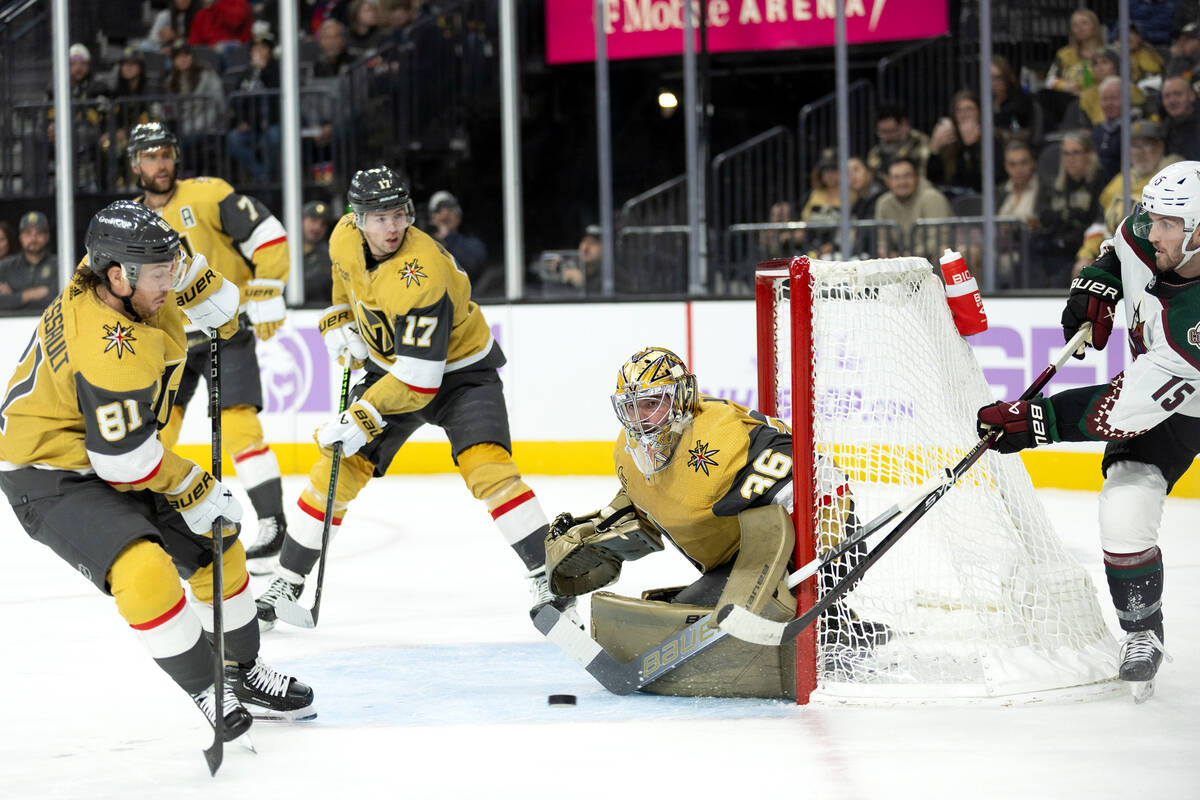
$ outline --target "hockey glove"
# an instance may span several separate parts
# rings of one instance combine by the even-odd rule
[[[336,360],[343,368],[348,365],[353,369],[360,369],[364,364],[368,355],[368,346],[359,333],[349,305],[344,304],[328,308],[319,322],[319,329],[330,357]]]
[[[977,413],[977,429],[981,438],[998,428],[1002,433],[991,447],[999,453],[1009,454],[1059,441],[1056,430],[1054,409],[1050,401],[1040,396],[1030,401],[1002,401],[980,408]]]
[[[1089,266],[1072,281],[1070,293],[1061,320],[1066,341],[1070,340],[1085,322],[1092,322],[1091,334],[1085,341],[1097,350],[1104,350],[1111,332],[1116,314],[1116,304],[1121,299],[1122,289],[1119,279],[1105,270]],[[1072,356],[1078,358],[1084,358],[1085,348],[1083,344]]]
[[[334,421],[326,423],[319,428],[316,434],[317,443],[323,448],[331,448],[338,443],[342,443],[342,453],[347,456],[352,455],[379,435],[385,425],[378,411],[367,400],[360,400],[348,408]]]
[[[205,255],[197,254],[192,259],[186,270],[182,270],[173,283],[176,294],[176,302],[190,322],[207,333],[215,329],[221,339],[228,339],[238,331],[238,307],[239,295],[236,285],[231,281],[227,281],[208,264]]]
[[[255,330],[255,334],[260,341],[268,341],[283,324],[286,316],[286,308],[282,294],[285,285],[284,281],[264,278],[257,278],[249,280],[243,290],[244,309]]]
[[[177,486],[165,495],[171,507],[181,515],[191,531],[199,535],[211,535],[214,521],[218,518],[222,519],[223,538],[238,533],[237,522],[243,517],[240,504],[227,488],[212,475],[198,466],[193,466],[187,477]]]

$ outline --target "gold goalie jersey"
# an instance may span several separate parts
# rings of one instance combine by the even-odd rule
[[[289,253],[285,229],[264,205],[255,198],[237,193],[229,183],[218,178],[200,177],[178,181],[170,201],[156,212],[180,235],[182,244],[189,256],[200,253],[225,277],[243,288],[252,277],[286,282],[289,272]]]
[[[741,533],[737,513],[753,507],[778,504],[792,511],[792,439],[790,430],[783,422],[723,399],[701,396],[701,407],[666,468],[647,477],[640,472],[626,450],[626,433],[622,431],[613,448],[618,479],[639,513],[669,539],[703,572],[730,561],[740,549]],[[823,466],[818,477],[819,502],[824,505],[837,502],[848,493],[845,480],[838,470]]]
[[[167,420],[187,355],[183,319],[172,292],[156,315],[137,323],[105,305],[93,290],[74,281],[48,306],[21,355],[0,409],[0,470],[28,465],[91,472],[121,490],[135,489],[167,492],[184,479],[194,464],[162,448],[157,431]]]
[[[407,227],[400,249],[384,262],[368,261],[365,243],[350,213],[341,218],[330,237],[333,285],[332,296],[333,307],[348,305],[369,351],[368,357],[375,370],[385,373],[363,395],[382,415],[412,412],[428,403],[439,390],[445,373],[468,369],[497,368],[506,362],[478,305],[472,300],[469,279],[439,242],[414,226]]]

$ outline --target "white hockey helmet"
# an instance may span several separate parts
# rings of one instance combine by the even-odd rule
[[[1176,269],[1181,267],[1200,250],[1200,244],[1190,247],[1194,232],[1200,224],[1200,161],[1181,161],[1166,166],[1155,175],[1143,189],[1141,202],[1135,210],[1133,227],[1135,235],[1148,239],[1151,223],[1148,212],[1181,218],[1183,222],[1184,239],[1182,249],[1183,257]]]

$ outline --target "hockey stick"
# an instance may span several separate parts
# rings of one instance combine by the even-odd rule
[[[306,609],[287,598],[280,598],[276,605],[276,614],[278,618],[294,626],[306,628],[314,628],[318,621],[333,515],[333,511],[342,451],[342,445],[338,441],[332,449],[331,473],[325,508],[318,573],[313,605],[311,609]],[[341,386],[339,404],[339,415],[346,410],[350,386],[351,367],[347,365],[344,369]]]
[[[212,556],[212,595],[215,662],[214,689],[215,699],[214,722],[214,739],[212,745],[203,751],[211,774],[214,777],[223,760],[224,718],[224,696],[225,690],[224,667],[223,612],[223,519],[218,516],[213,521],[211,536]],[[209,414],[211,418],[211,450],[212,472],[214,479],[219,482],[221,477],[222,439],[220,408],[220,338],[217,330],[210,330]]]
[[[787,623],[770,621],[736,605],[727,605],[717,612],[716,619],[722,631],[748,642],[765,645],[778,645],[795,638],[850,589],[872,565],[876,562],[942,498],[1003,433],[1000,429],[993,429],[979,441],[957,465],[946,470],[946,480],[926,497],[858,564],[803,615]],[[1092,326],[1086,322],[1019,398],[1024,401],[1030,400],[1041,391],[1059,369],[1084,342]]]
[[[710,613],[627,662],[620,662],[551,604],[547,604],[535,615],[534,625],[549,639],[574,659],[605,688],[618,695],[626,695],[661,677],[727,635],[715,625]],[[791,589],[861,541],[879,531],[898,516],[922,501],[931,491],[938,491],[945,483],[946,477],[924,485],[900,502],[890,507],[863,527],[834,551],[812,561],[788,577],[788,585]]]

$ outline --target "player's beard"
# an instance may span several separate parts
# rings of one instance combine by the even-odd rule
[[[165,195],[170,194],[173,190],[175,185],[177,173],[177,165],[175,165],[165,177],[152,179],[148,182],[144,174],[138,177],[138,184],[144,191],[156,194]]]

